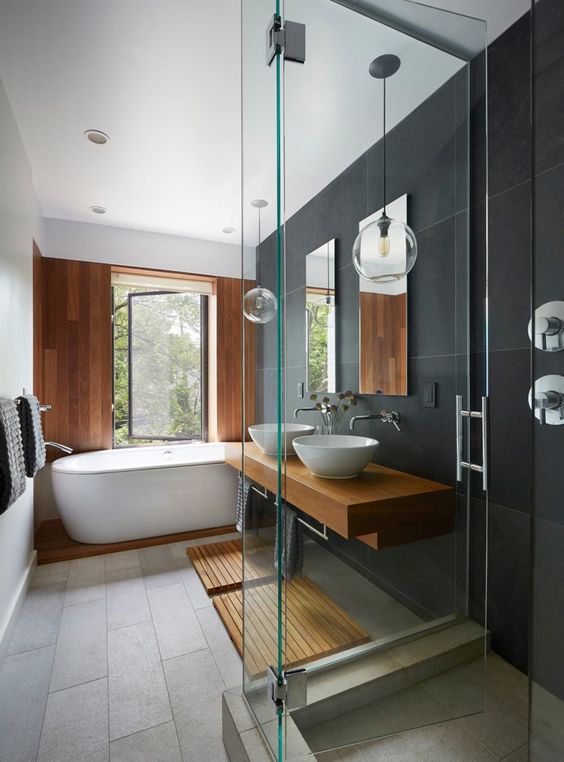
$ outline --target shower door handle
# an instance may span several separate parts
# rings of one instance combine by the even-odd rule
[[[463,401],[461,395],[456,395],[456,477],[457,481],[462,481],[462,476],[463,470],[468,470],[477,472],[482,474],[482,489],[487,492],[488,488],[488,397],[482,397],[481,407],[481,411],[469,411],[463,409]],[[476,464],[464,460],[463,451],[464,453],[463,419],[481,419],[482,429],[481,441],[482,447],[482,464]]]

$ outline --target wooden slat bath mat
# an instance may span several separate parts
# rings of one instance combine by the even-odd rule
[[[191,558],[193,565],[205,588],[208,595],[213,596],[221,593],[240,589],[242,585],[242,540],[238,539],[187,548],[187,555]],[[274,575],[273,558],[274,548],[259,536],[252,536],[247,538],[247,551],[245,565],[245,579],[249,581],[262,579]]]
[[[296,667],[365,643],[371,639],[369,634],[344,611],[307,578],[296,578],[284,586],[283,604],[287,606],[285,649],[287,667]],[[277,590],[274,583],[258,584],[245,590],[246,631],[244,659],[248,670],[253,678],[263,674],[267,667],[277,663]],[[215,596],[213,603],[240,655],[243,656],[243,619],[242,590]]]

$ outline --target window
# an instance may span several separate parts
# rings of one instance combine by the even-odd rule
[[[119,273],[113,275],[114,357],[114,447],[173,441],[205,441],[207,437],[206,424],[207,398],[207,330],[208,296],[211,291],[211,283],[140,276],[132,277]]]

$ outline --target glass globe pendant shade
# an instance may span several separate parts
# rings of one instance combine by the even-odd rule
[[[275,295],[269,290],[259,285],[248,292],[244,295],[244,314],[247,319],[253,323],[264,324],[272,320],[276,312],[277,302]]]
[[[391,219],[384,212],[378,220],[369,224],[361,230],[355,241],[353,248],[353,264],[359,275],[367,280],[375,282],[393,282],[404,278],[412,269],[416,261],[418,248],[415,234],[408,225],[400,221]]]

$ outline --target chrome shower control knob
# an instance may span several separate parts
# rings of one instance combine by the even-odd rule
[[[549,375],[536,380],[534,386],[529,393],[529,405],[534,412],[541,425],[560,425],[564,424],[564,376],[554,375]]]
[[[534,338],[533,335],[533,321],[529,321],[528,330],[529,338],[534,341],[535,347],[543,351],[551,352],[564,350],[564,302],[560,301],[549,302],[536,309],[534,320]]]

